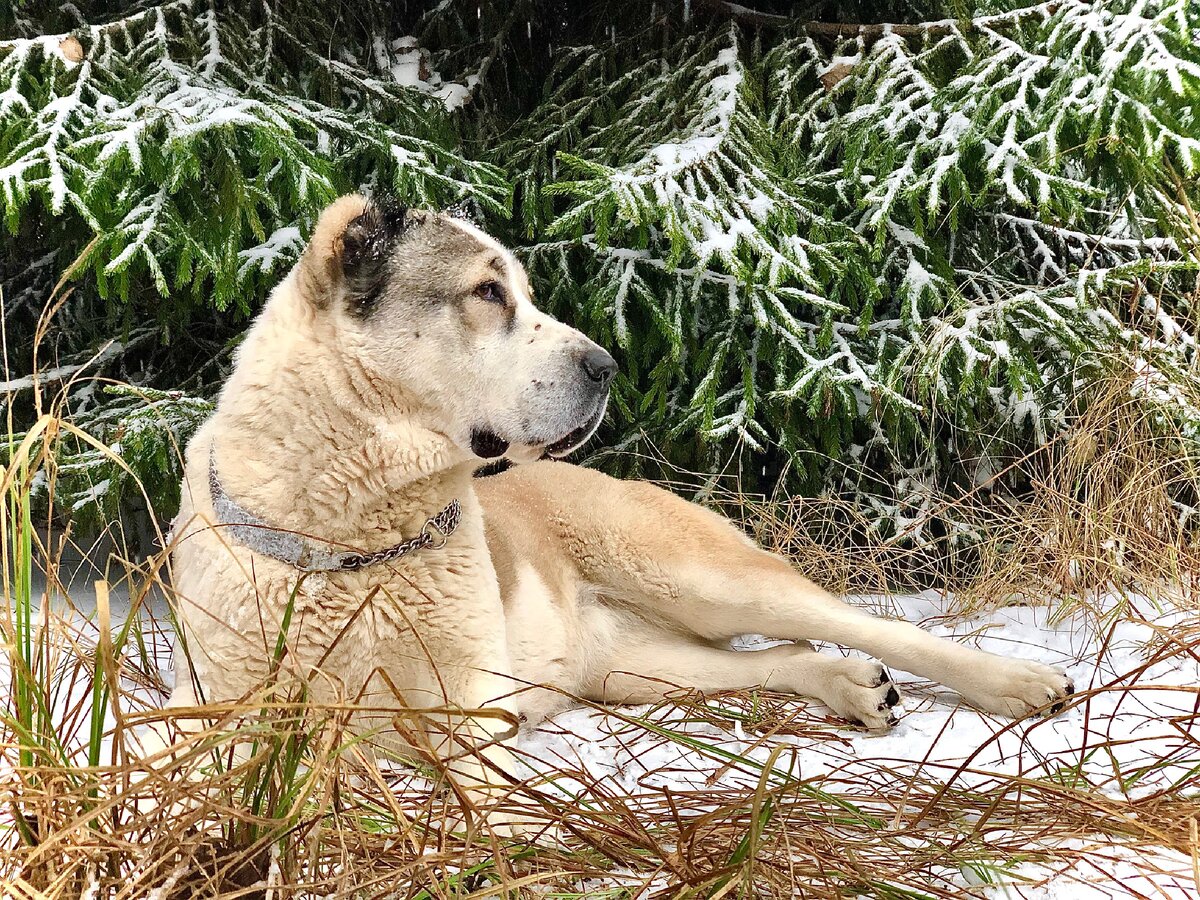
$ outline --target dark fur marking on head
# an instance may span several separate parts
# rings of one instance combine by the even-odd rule
[[[346,300],[349,312],[359,319],[367,319],[376,307],[386,282],[388,258],[396,243],[412,225],[407,207],[389,199],[373,200],[368,203],[364,212],[349,223],[342,237],[343,247],[342,264],[346,287]]]
[[[356,317],[360,319],[367,319],[378,305],[378,301],[383,289],[384,279],[380,278],[371,285],[366,292],[360,295],[348,295],[349,311]]]

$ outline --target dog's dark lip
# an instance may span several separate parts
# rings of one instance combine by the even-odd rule
[[[597,405],[596,409],[584,424],[574,429],[563,437],[547,446],[545,451],[546,455],[555,458],[561,458],[569,454],[587,441],[598,427],[603,417],[607,403],[607,394]]]
[[[502,457],[508,450],[510,445],[508,441],[504,439],[489,429],[476,428],[472,431],[470,440],[472,452],[481,459],[494,459]]]

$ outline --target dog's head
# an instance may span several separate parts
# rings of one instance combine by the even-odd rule
[[[409,210],[397,205],[352,196],[339,199],[322,214],[299,269],[299,288],[339,332],[343,345],[373,377],[396,386],[440,419],[434,426],[484,460],[506,456],[516,462],[571,453],[591,436],[602,420],[616,364],[610,355],[580,332],[536,309],[526,273],[510,251],[472,224],[447,214]]]

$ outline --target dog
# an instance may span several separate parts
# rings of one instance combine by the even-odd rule
[[[842,718],[881,732],[893,724],[898,694],[886,666],[944,683],[981,710],[1015,718],[1060,709],[1074,686],[1060,669],[979,651],[855,609],[798,574],[785,559],[759,548],[722,516],[647,483],[621,480],[561,461],[589,439],[603,418],[616,363],[581,332],[536,309],[525,270],[509,250],[471,223],[446,214],[411,210],[352,194],[324,210],[299,261],[273,292],[236,354],[235,366],[212,415],[187,445],[182,506],[174,531],[172,580],[182,644],[171,707],[245,698],[281,671],[304,682],[309,698],[355,704],[357,727],[395,736],[397,708],[422,710],[421,727],[394,742],[438,756],[463,795],[484,804],[514,765],[506,744],[518,721],[537,723],[579,697],[604,703],[651,703],[682,687],[710,691],[759,687],[817,699]],[[794,642],[752,652],[734,652],[726,642],[741,633],[760,633]],[[811,639],[865,650],[873,660],[814,652]],[[498,476],[472,478],[481,464],[502,459],[518,464]]]

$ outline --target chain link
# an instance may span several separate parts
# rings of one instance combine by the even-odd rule
[[[421,531],[417,536],[387,548],[368,554],[349,553],[338,557],[337,569],[341,571],[350,571],[381,563],[394,561],[420,549],[429,548],[439,549],[445,546],[448,538],[457,528],[461,514],[461,507],[458,500],[453,500],[441,512],[427,520]]]

